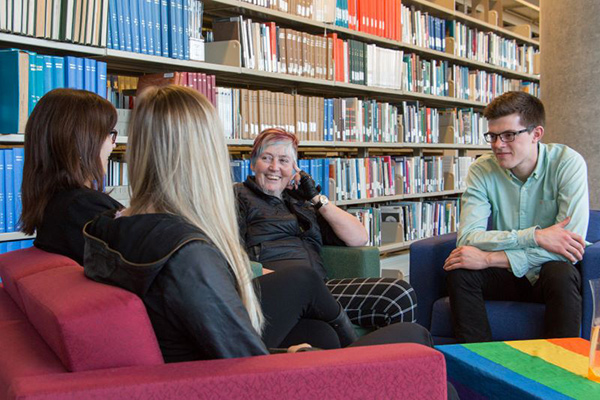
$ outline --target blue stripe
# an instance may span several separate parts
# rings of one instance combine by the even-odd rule
[[[549,399],[572,399],[544,385],[516,373],[467,349],[461,345],[444,345],[435,347],[444,354],[446,359],[448,375],[450,379],[468,387],[474,391],[489,398],[506,399],[510,398],[523,400],[536,399],[544,400]]]

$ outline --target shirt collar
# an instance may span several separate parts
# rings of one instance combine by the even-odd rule
[[[546,145],[538,141],[537,147],[538,145],[538,156],[536,162],[536,166],[531,174],[528,178],[528,180],[531,178],[537,180],[542,177],[546,167],[545,166],[546,157],[547,157]],[[504,169],[504,173],[510,178],[522,184],[525,184],[521,180],[514,175],[510,169]]]

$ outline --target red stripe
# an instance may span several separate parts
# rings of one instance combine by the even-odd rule
[[[580,338],[563,338],[559,339],[547,339],[547,341],[558,346],[565,348],[565,349],[577,354],[588,357],[590,350],[590,342],[584,339]]]

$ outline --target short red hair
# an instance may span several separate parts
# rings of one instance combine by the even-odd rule
[[[297,137],[294,135],[281,128],[269,128],[264,130],[255,138],[252,150],[250,156],[251,164],[254,166],[258,157],[261,155],[265,148],[277,142],[290,142],[294,151],[294,158],[297,158],[297,151],[299,142]]]

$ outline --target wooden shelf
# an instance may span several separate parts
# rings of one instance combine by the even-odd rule
[[[408,241],[395,243],[391,243],[379,246],[378,248],[381,255],[382,254],[397,251],[408,250],[410,247],[410,245],[421,239],[417,239],[417,240]]]
[[[341,206],[364,204],[377,203],[391,201],[396,201],[414,199],[434,197],[438,197],[463,194],[464,190],[449,190],[446,191],[426,193],[406,194],[402,194],[398,195],[377,197],[362,199],[342,200],[338,201],[334,201],[334,204]]]
[[[23,44],[15,40],[15,38],[27,39],[31,46],[25,47],[37,47],[41,42],[45,45],[54,44],[62,44],[65,50],[72,51],[88,49],[94,50],[88,53],[78,52],[108,62],[111,70],[125,70],[133,72],[152,72],[171,71],[175,69],[184,70],[200,70],[213,73],[218,73],[219,82],[243,84],[253,84],[258,86],[279,88],[281,84],[291,85],[308,92],[321,93],[334,89],[337,96],[368,96],[375,97],[379,100],[395,102],[405,100],[422,101],[429,105],[445,107],[464,106],[469,107],[484,108],[487,103],[444,96],[439,96],[413,92],[312,78],[280,73],[275,73],[189,60],[180,60],[157,56],[134,53],[117,50],[95,48],[40,39],[6,34],[0,34],[0,43],[6,38],[11,40],[7,42],[13,45]]]
[[[526,20],[534,24],[539,25],[540,17],[540,7],[524,0],[502,0],[503,12],[507,12],[515,15],[524,20]]]
[[[451,19],[464,22],[474,27],[494,32],[503,36],[511,38],[523,43],[540,47],[539,46],[539,42],[535,40],[519,35],[513,32],[498,26],[490,24],[460,12],[443,7],[427,0],[404,0],[402,4],[409,5],[413,5],[417,6],[433,15],[446,19]]]
[[[459,64],[495,72],[511,77],[539,82],[539,76],[520,72],[486,63],[476,61],[442,52],[357,31],[327,23],[321,22],[237,0],[205,0],[205,13],[221,16],[231,16],[239,14],[279,23],[314,33],[335,32],[340,33],[349,38],[359,39],[364,42],[416,53],[431,58],[448,60]],[[427,9],[428,8],[436,14],[446,18],[460,20],[461,15],[468,19],[469,23],[506,36],[517,39],[529,44],[539,46],[537,42],[527,39],[512,32],[467,16],[458,12],[454,12],[427,1],[419,0],[409,0],[408,4],[413,3]]]
[[[9,232],[7,233],[0,233],[0,242],[12,241],[21,240],[25,240],[34,239],[36,235],[30,236],[25,234],[21,232]]]
[[[413,149],[415,148],[428,149],[489,150],[489,145],[475,145],[444,143],[387,143],[365,142],[318,141],[300,141],[300,147],[308,147],[347,148],[375,148],[398,149]],[[5,144],[24,144],[24,134],[0,134],[0,143]],[[235,147],[252,146],[255,140],[251,139],[226,139],[227,146]],[[116,144],[127,144],[128,137],[123,135],[118,135]]]
[[[105,56],[106,52],[105,48],[89,46],[51,40],[32,37],[9,33],[0,33],[0,44],[6,44],[11,45],[8,47],[23,47],[34,50],[42,50],[47,53],[56,54],[60,54],[67,52],[79,55],[92,57]]]

